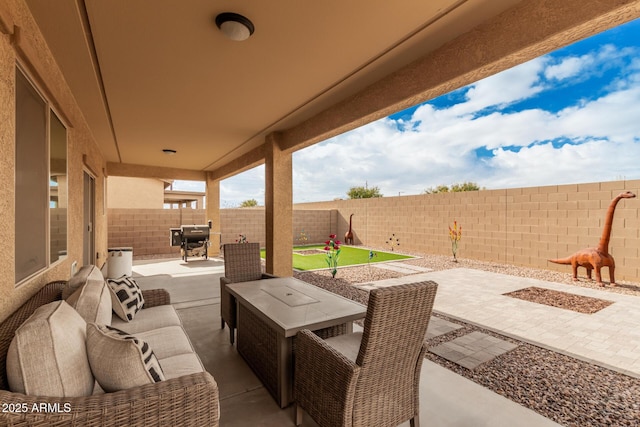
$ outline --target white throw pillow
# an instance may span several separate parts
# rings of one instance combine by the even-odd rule
[[[9,386],[12,391],[34,396],[61,397],[71,397],[88,396],[92,394],[95,381],[91,371],[86,352],[86,323],[78,313],[64,301],[56,301],[40,307],[17,329],[8,351],[6,363]]]
[[[165,379],[163,372],[157,359],[147,343],[118,329],[109,326],[90,323],[87,326],[87,353],[91,369],[98,383],[105,392],[112,392],[154,383]]]
[[[128,322],[132,320],[137,312],[143,307],[144,303],[142,292],[133,278],[125,276],[118,279],[106,279],[111,293],[113,310],[121,319]]]
[[[86,284],[75,291],[72,295],[67,298],[66,302],[80,314],[87,323],[92,322],[110,325],[112,317],[112,298],[109,288],[104,280],[99,281],[97,280],[89,279]]]

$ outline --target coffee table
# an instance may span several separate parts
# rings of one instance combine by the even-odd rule
[[[293,363],[296,332],[304,329],[310,329],[323,338],[352,332],[352,322],[365,316],[366,306],[289,276],[276,278],[228,284],[227,289],[237,300],[237,347],[238,351],[260,379],[282,408],[293,402]]]

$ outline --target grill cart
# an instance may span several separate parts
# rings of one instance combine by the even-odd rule
[[[201,225],[181,225],[180,228],[170,228],[171,242],[171,246],[181,246],[181,256],[185,262],[188,262],[188,257],[201,256],[206,260],[208,257],[209,238],[210,234],[211,222],[209,224]]]

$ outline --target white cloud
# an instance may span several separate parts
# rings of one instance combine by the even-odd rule
[[[173,190],[180,191],[188,191],[201,192],[205,191],[205,182],[201,181],[175,180],[172,185]]]
[[[455,126],[449,126],[434,132],[398,132],[390,119],[380,121],[365,129],[360,129],[294,154],[294,196],[296,202],[346,198],[346,192],[351,186],[360,185],[379,186],[384,195],[415,194],[440,184],[473,181],[486,188],[501,188],[616,179],[620,176],[632,177],[638,174],[636,159],[640,158],[640,143],[634,141],[640,134],[633,108],[640,100],[628,93],[617,93],[577,108],[567,109],[556,116],[538,109],[506,114],[496,113],[473,120],[464,118]],[[563,137],[586,143],[555,148],[551,143],[532,145],[535,141],[548,141]],[[474,151],[483,147],[494,151],[495,158],[479,162]],[[246,190],[237,192],[242,199],[249,198]],[[262,176],[253,178],[263,183],[264,170],[260,169]],[[606,108],[616,104],[611,100],[617,98],[621,101],[613,108]],[[520,150],[515,152],[502,147],[516,147]],[[589,141],[592,135],[600,136],[597,141]],[[624,161],[616,161],[619,155]]]
[[[573,57],[567,58],[558,64],[547,67],[544,73],[547,79],[563,80],[577,75],[585,67],[593,63],[593,57],[589,55],[585,55],[581,57]]]
[[[560,112],[558,125],[565,134],[574,138],[596,137],[607,138],[613,141],[632,141],[640,136],[640,124],[638,120],[637,105],[640,105],[640,85],[628,89],[612,93],[583,106],[568,108]]]
[[[496,108],[501,109],[516,102],[529,98],[543,91],[544,87],[541,81],[540,75],[544,68],[546,60],[543,56],[482,80],[469,86],[466,90],[464,102],[453,105],[449,108],[436,110],[431,104],[425,104],[417,108],[412,118],[412,122],[422,129],[430,128],[435,123],[446,126],[453,125],[457,119],[472,116],[487,108]]]
[[[550,143],[524,148],[517,152],[500,149],[495,150],[495,157],[488,161],[492,172],[491,180],[492,188],[506,188],[563,184],[582,182],[610,181],[624,177],[629,178],[638,177],[637,159],[640,158],[640,142],[612,142],[607,140],[597,139],[578,145],[566,144],[556,149]]]
[[[467,113],[475,113],[485,108],[494,106],[503,107],[523,99],[529,98],[539,93],[544,90],[544,86],[540,83],[540,74],[544,67],[546,60],[542,57],[527,62],[482,80],[472,85],[467,94],[467,102],[453,107],[452,110],[458,114],[458,109]]]
[[[617,49],[606,46],[592,53],[580,56],[573,55],[553,61],[551,57],[539,58],[479,82],[464,90],[465,100],[444,108],[437,108],[429,103],[418,107],[411,118],[397,121],[387,118],[294,153],[293,158],[294,203],[344,198],[350,186],[378,186],[385,196],[417,194],[433,186],[471,181],[488,188],[506,188],[607,180],[640,178],[637,161],[640,157],[640,121],[636,110],[640,100],[640,60],[635,59],[632,49]],[[572,105],[557,112],[546,111],[539,106],[518,110],[510,107],[524,100],[541,99],[554,81],[562,80],[565,87],[580,78],[614,65],[621,69],[615,81],[603,83],[610,92],[594,100],[575,100]],[[223,181],[220,198],[236,205],[249,198],[255,198],[263,204],[264,168],[257,168],[246,173],[248,177]],[[255,185],[260,191],[249,190]]]
[[[264,205],[264,164],[227,179],[220,181],[220,207],[227,208],[237,207],[245,200],[255,199],[259,205]]]

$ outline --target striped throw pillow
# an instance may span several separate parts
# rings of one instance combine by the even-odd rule
[[[154,383],[165,379],[162,369],[155,355],[146,342],[110,326],[88,323],[87,328],[87,339],[86,344],[89,363],[94,376],[98,383],[105,392],[112,392]]]
[[[111,293],[113,311],[123,320],[129,322],[133,319],[135,315],[144,305],[144,299],[140,288],[132,277],[124,276],[117,279],[106,279]]]

